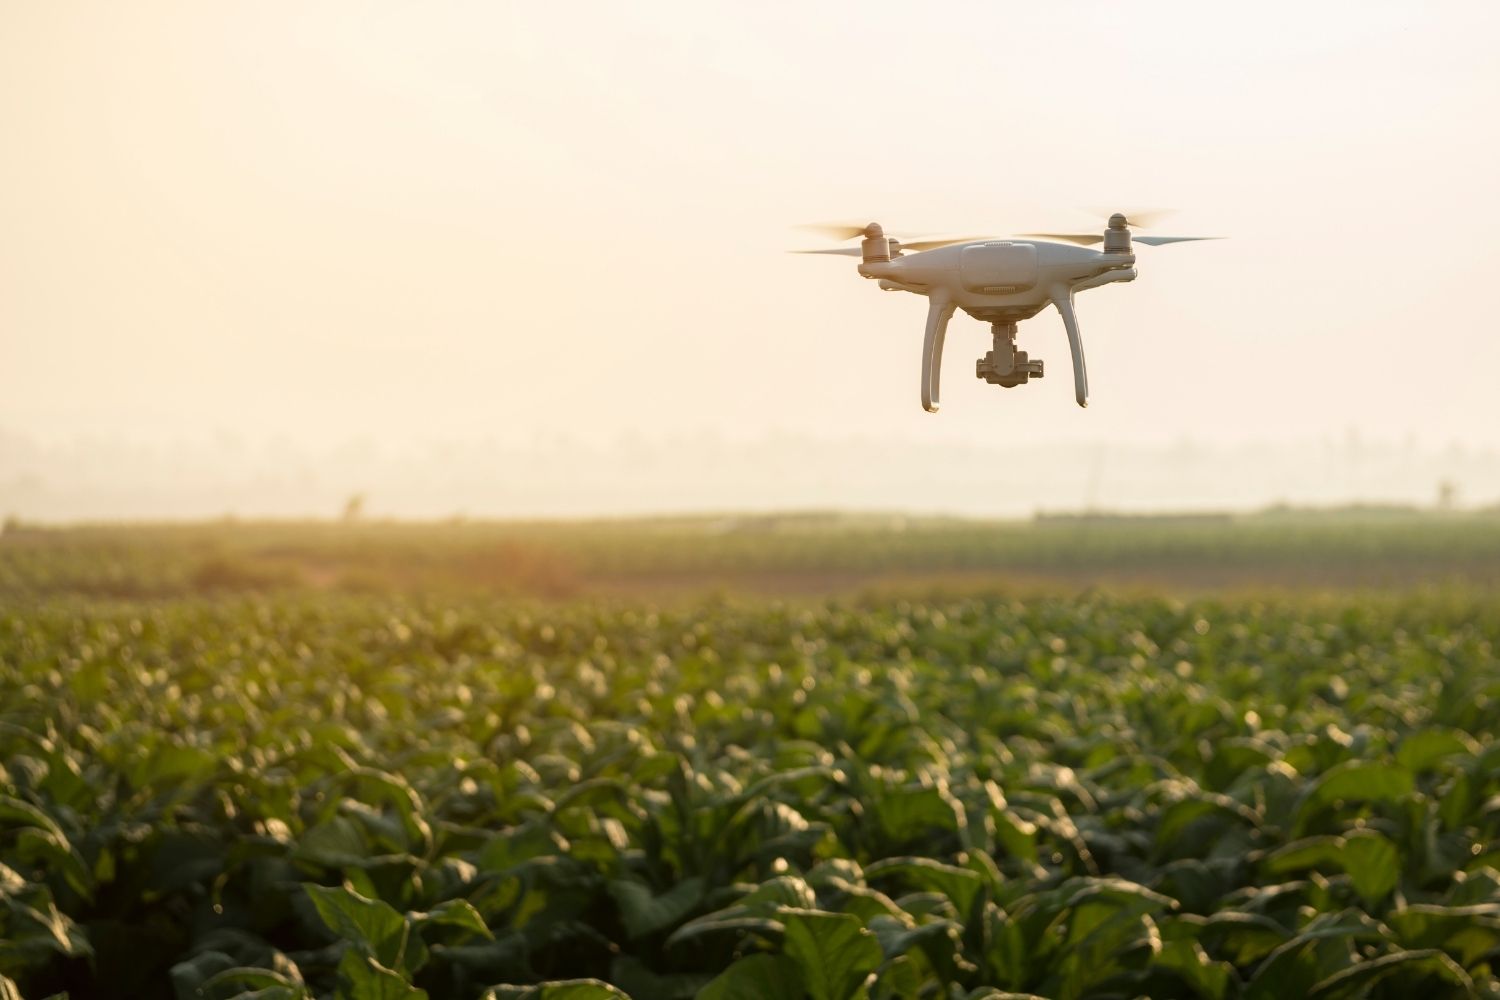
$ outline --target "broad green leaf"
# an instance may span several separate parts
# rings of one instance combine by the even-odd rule
[[[1285,1000],[1290,997],[1306,997],[1323,976],[1314,951],[1316,941],[1299,937],[1278,947],[1263,961],[1247,984],[1242,995],[1247,1000]]]
[[[670,935],[666,943],[670,948],[702,937],[723,934],[738,936],[750,933],[766,936],[776,936],[784,933],[784,924],[778,919],[753,915],[733,916],[716,916],[711,914],[685,923]]]
[[[69,957],[84,957],[93,953],[91,944],[81,929],[65,914],[58,909],[49,892],[44,889],[37,893],[34,906],[13,900],[6,903],[10,918],[6,938],[0,938],[0,948],[9,942],[30,948],[37,947]]]
[[[1178,907],[1175,900],[1139,884],[1117,877],[1084,877],[1070,879],[1058,887],[1034,896],[1034,905],[1038,911],[1054,917],[1095,903],[1096,919],[1101,920],[1114,912],[1137,914],[1169,911]],[[1080,923],[1075,919],[1072,923],[1076,926]]]
[[[471,983],[497,980],[526,981],[537,977],[529,962],[531,946],[525,935],[517,931],[503,931],[493,940],[484,940],[466,944],[442,946],[434,950],[443,965],[458,968]]]
[[[885,958],[889,960],[905,954],[913,949],[935,941],[942,941],[947,951],[952,952],[957,933],[962,927],[951,921],[937,921],[912,927],[890,917],[878,917],[867,926],[878,940]]]
[[[464,899],[451,899],[439,904],[424,913],[414,913],[408,915],[413,922],[429,925],[453,926],[471,931],[479,936],[493,940],[494,936],[482,917],[472,904]]]
[[[764,935],[780,935],[784,928],[777,915],[785,908],[812,909],[815,905],[815,895],[806,882],[798,876],[777,876],[756,887],[732,905],[691,920],[677,928],[666,941],[670,947],[706,934],[755,932]]]
[[[338,966],[338,973],[345,989],[339,996],[348,1000],[429,1000],[426,991],[416,988],[398,973],[380,963],[360,950],[351,948],[346,950]]]
[[[919,1000],[924,983],[931,984],[931,973],[910,956],[904,955],[884,962],[866,992],[869,1000]]]
[[[906,844],[915,840],[928,839],[937,831],[959,834],[966,825],[966,817],[961,804],[950,794],[936,787],[899,787],[886,789],[876,795],[874,809],[881,828],[894,845]]]
[[[1239,886],[1244,877],[1242,870],[1244,866],[1241,859],[1206,861],[1195,858],[1186,858],[1170,862],[1158,869],[1158,879],[1154,884],[1158,890],[1171,897],[1187,912],[1206,913],[1214,911],[1223,905],[1223,897]]]
[[[661,895],[653,895],[647,885],[627,880],[612,880],[607,886],[609,893],[619,907],[622,923],[628,936],[633,939],[649,935],[677,924],[700,904],[703,893],[703,881],[693,876],[679,883]]]
[[[1227,993],[1230,981],[1234,978],[1233,968],[1229,963],[1212,960],[1197,941],[1182,939],[1164,943],[1156,960],[1157,964],[1173,970],[1194,989],[1196,995],[1207,1000],[1223,1000]]]
[[[1323,865],[1340,863],[1344,839],[1336,836],[1317,836],[1300,839],[1284,845],[1271,852],[1261,863],[1261,869],[1267,875],[1287,875],[1318,868]]]
[[[1395,754],[1397,761],[1413,773],[1419,773],[1430,769],[1448,757],[1478,753],[1479,746],[1471,736],[1459,730],[1435,728],[1428,728],[1415,731],[1403,739]]]
[[[632,1000],[629,996],[614,986],[595,979],[580,979],[545,983],[539,986],[536,1000]]]
[[[482,871],[499,874],[510,871],[534,859],[567,853],[569,845],[550,825],[534,821],[496,832],[479,853],[477,864]]]
[[[951,899],[960,915],[965,917],[969,914],[976,896],[983,887],[983,880],[979,874],[969,869],[948,865],[931,858],[909,856],[884,859],[866,867],[865,876],[870,882],[889,878],[916,888],[939,892]]]
[[[1036,841],[1038,829],[1036,824],[1023,818],[1011,809],[996,809],[992,810],[996,836],[1007,853],[1028,862],[1036,862],[1038,858],[1038,849]]]
[[[1285,929],[1267,917],[1248,913],[1220,912],[1209,917],[1202,922],[1204,940],[1212,943],[1213,953],[1226,955],[1236,966],[1247,967],[1263,958],[1285,942],[1289,936]]]
[[[777,955],[761,953],[739,959],[698,993],[697,1000],[768,1000],[772,998],[796,1000],[804,996],[802,971],[796,961],[787,955]]]
[[[139,788],[160,790],[182,783],[205,781],[220,767],[220,759],[216,754],[201,748],[173,742],[161,742],[147,753],[137,758],[129,771],[130,781]]]
[[[0,794],[0,821],[9,821],[6,826],[33,826],[47,831],[66,841],[61,828],[54,819],[39,807],[10,795]]]
[[[1116,900],[1099,900],[1087,903],[1073,910],[1070,919],[1065,956],[1059,967],[1065,984],[1062,993],[1070,997],[1086,996],[1111,977],[1129,970],[1142,968],[1159,952],[1161,945],[1160,935],[1151,916]]]
[[[338,816],[308,828],[298,841],[293,851],[293,857],[335,870],[343,867],[363,865],[372,853],[367,835],[355,821],[347,817]]]
[[[1474,776],[1461,770],[1451,778],[1438,801],[1438,814],[1445,829],[1461,829],[1467,822],[1475,806],[1478,790]]]
[[[1351,965],[1349,942],[1361,940],[1375,942],[1384,940],[1379,925],[1366,915],[1357,911],[1318,914],[1294,937],[1275,949],[1261,964],[1245,987],[1244,1000],[1283,1000],[1290,996],[1307,996],[1316,985]]]
[[[782,912],[785,925],[784,950],[801,968],[805,990],[813,1000],[849,1000],[856,995],[868,975],[878,967],[883,958],[880,943],[855,917],[812,910],[787,910]]]
[[[492,987],[483,994],[481,1000],[632,1000],[629,996],[615,987],[596,979],[580,979],[547,982],[531,986],[515,986],[505,985]]]
[[[878,890],[862,886],[844,883],[832,887],[844,895],[833,910],[856,916],[867,926],[873,930],[872,921],[885,917],[901,918],[903,925],[910,922],[910,916],[886,894]],[[811,908],[817,908],[815,904]]]
[[[1500,900],[1500,872],[1488,866],[1455,875],[1455,883],[1447,892],[1447,903],[1458,906],[1477,905]]]
[[[306,997],[307,991],[303,984],[273,970],[239,967],[234,967],[218,972],[198,987],[198,995],[202,997],[219,998],[229,998],[249,994],[269,1000],[273,997],[283,998]]]
[[[1174,802],[1163,810],[1155,838],[1160,848],[1172,845],[1189,825],[1212,816],[1220,817],[1252,827],[1259,825],[1259,817],[1251,810],[1226,796],[1210,793],[1199,792]],[[1182,856],[1183,852],[1173,852],[1165,856]]]
[[[1208,776],[1213,782],[1212,788],[1220,791],[1244,772],[1253,768],[1263,771],[1267,765],[1276,759],[1277,753],[1276,749],[1261,739],[1250,737],[1235,737],[1215,744],[1212,749],[1214,754],[1208,763]]]
[[[780,875],[763,882],[739,900],[737,906],[756,906],[767,903],[772,909],[783,906],[808,909],[814,908],[815,894],[803,878],[793,875]]]
[[[619,956],[611,962],[609,980],[624,992],[636,998],[659,998],[663,1000],[693,1000],[714,977],[712,973],[684,972],[656,972],[639,958],[632,956]]]
[[[1410,985],[1413,990],[1425,981],[1429,990],[1435,981],[1441,981],[1452,990],[1452,995],[1476,996],[1472,978],[1446,954],[1436,950],[1399,952],[1360,962],[1317,983],[1308,995],[1325,1000],[1366,996],[1371,986],[1380,981],[1391,978],[1411,979]]]
[[[1365,830],[1350,835],[1346,838],[1340,853],[1340,861],[1361,898],[1372,911],[1395,887],[1401,876],[1400,858],[1396,848],[1388,839],[1375,831]]]
[[[1413,793],[1415,786],[1413,774],[1404,767],[1373,761],[1350,760],[1334,766],[1322,774],[1304,794],[1295,820],[1298,831],[1305,829],[1308,822],[1322,809],[1341,801],[1391,803],[1400,801]]]
[[[1446,906],[1431,904],[1416,904],[1385,913],[1384,918],[1402,944],[1413,950],[1440,949],[1456,955],[1466,968],[1500,946],[1500,902],[1463,906]]]
[[[304,882],[303,887],[326,926],[341,938],[357,946],[386,968],[396,968],[401,965],[407,944],[408,924],[403,916],[383,901],[369,899],[342,887],[328,887]]]
[[[420,798],[403,776],[373,767],[357,766],[332,777],[331,782],[338,786],[347,786],[356,801],[366,805],[388,807],[393,811],[403,830],[405,842],[402,847],[415,852],[425,851],[431,842],[431,828],[423,816],[424,807]]]
[[[169,977],[177,1000],[201,1000],[200,988],[219,973],[236,968],[238,964],[232,956],[218,950],[206,950],[189,959],[174,964],[169,971]]]

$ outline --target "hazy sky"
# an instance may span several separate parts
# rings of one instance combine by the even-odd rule
[[[158,441],[225,433],[252,440],[665,440],[675,435],[889,437],[911,442],[1288,442],[1344,436],[1490,447],[1500,444],[1500,327],[1489,291],[1500,268],[1500,3],[878,3],[84,2],[0,0],[0,428],[39,439],[85,434]],[[784,250],[827,245],[790,228],[805,221],[875,218],[893,229],[998,235],[1040,227],[1094,228],[1081,207],[1177,207],[1166,232],[1231,236],[1227,241],[1139,250],[1141,279],[1079,297],[1094,396],[1087,412],[1072,405],[1065,336],[1053,310],[1021,326],[1022,346],[1050,364],[1045,381],[1012,391],[976,382],[972,364],[988,346],[987,328],[961,315],[949,331],[943,413],[929,416],[917,404],[923,299],[880,292],[844,258],[796,257]]]

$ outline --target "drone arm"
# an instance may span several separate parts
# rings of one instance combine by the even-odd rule
[[[1138,275],[1136,268],[1132,266],[1121,268],[1113,268],[1095,276],[1072,284],[1073,293],[1099,287],[1106,284],[1120,282],[1127,282],[1135,280]]]
[[[921,395],[923,409],[929,412],[937,412],[939,408],[940,366],[947,325],[956,308],[945,292],[936,289],[929,295],[929,309],[926,323],[923,354]]]
[[[1058,285],[1051,290],[1051,298],[1063,320],[1070,344],[1073,364],[1076,401],[1080,407],[1086,407],[1088,403],[1088,388],[1086,367],[1081,336],[1073,304],[1073,287],[1065,285]]]

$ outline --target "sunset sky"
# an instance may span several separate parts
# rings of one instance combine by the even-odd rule
[[[84,435],[163,443],[229,434],[245,440],[345,441],[656,442],[691,433],[751,442],[773,435],[958,443],[1300,442],[1349,434],[1431,446],[1500,447],[1500,329],[1491,292],[1499,269],[1500,3],[899,3],[19,2],[0,10],[0,430],[42,442]],[[1079,296],[1094,397],[1088,411],[1073,406],[1063,327],[1052,310],[1021,326],[1021,346],[1049,363],[1045,381],[1012,391],[976,382],[972,362],[989,347],[986,327],[961,315],[949,331],[942,414],[922,413],[917,396],[924,299],[881,293],[846,259],[785,254],[828,245],[796,224],[846,218],[939,235],[1096,228],[1092,208],[1175,207],[1160,232],[1228,236],[1224,241],[1139,250],[1141,279]]]

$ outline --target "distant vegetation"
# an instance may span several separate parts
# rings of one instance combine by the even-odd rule
[[[1210,515],[1172,516],[1050,515],[1033,522],[806,514],[564,522],[346,523],[286,522],[37,528],[13,524],[0,538],[0,594],[77,593],[122,597],[180,596],[197,592],[310,589],[358,592],[471,591],[556,598],[582,595],[695,593],[705,587],[747,592],[816,594],[886,586],[1062,588],[1141,586],[1187,593],[1248,587],[1401,589],[1433,585],[1500,586],[1500,513],[1427,513],[1398,508],[1356,508],[1330,512],[1275,510],[1248,516]]]

